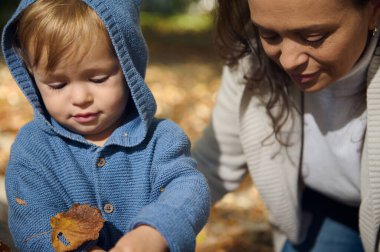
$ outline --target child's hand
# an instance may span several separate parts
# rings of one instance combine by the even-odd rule
[[[168,247],[166,241],[162,235],[155,229],[147,225],[143,225],[138,227],[132,231],[123,236],[109,252],[153,252],[151,251],[157,252],[161,252],[168,251]]]
[[[99,247],[95,246],[96,247],[93,247],[86,252],[105,252],[105,250],[104,250]]]

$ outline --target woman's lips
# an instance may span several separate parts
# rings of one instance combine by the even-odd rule
[[[79,114],[75,114],[73,117],[74,120],[80,123],[88,123],[94,120],[98,117],[98,113],[81,113]]]
[[[318,73],[317,71],[316,73],[308,74],[291,74],[292,79],[298,83],[302,84],[304,85],[309,83],[315,79],[317,77]]]

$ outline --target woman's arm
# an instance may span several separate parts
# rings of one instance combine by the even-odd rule
[[[237,188],[240,184],[247,172],[244,155],[240,141],[239,130],[240,132],[239,118],[241,114],[240,107],[241,98],[244,88],[242,81],[243,77],[241,72],[234,72],[226,66],[223,71],[221,85],[213,111],[208,125],[200,138],[195,144],[192,155],[198,161],[198,168],[206,177],[210,186],[213,204],[219,200],[224,194]]]

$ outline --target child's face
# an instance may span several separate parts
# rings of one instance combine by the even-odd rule
[[[117,58],[105,42],[97,41],[88,47],[82,47],[82,50],[88,50],[84,53],[80,52],[75,52],[67,58],[58,63],[57,68],[50,72],[45,72],[46,60],[46,55],[43,55],[37,66],[32,68],[33,73],[37,87],[41,95],[46,108],[50,115],[65,128],[82,135],[90,142],[100,145],[104,143],[119,124],[126,107],[129,92],[125,83],[124,77]]]

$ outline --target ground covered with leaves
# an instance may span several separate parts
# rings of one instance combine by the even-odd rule
[[[200,29],[183,29],[191,20],[182,20],[182,27],[173,26],[169,28],[161,18],[145,18],[144,32],[149,46],[150,57],[146,80],[155,96],[158,106],[158,117],[170,118],[181,126],[193,142],[199,137],[202,130],[207,124],[219,85],[222,63],[216,52],[211,31],[206,24],[211,21],[203,16],[198,19]],[[229,194],[220,202],[213,207],[210,221],[197,238],[197,252],[224,252],[257,251],[268,252],[272,251],[270,234],[264,205],[259,198],[257,191],[248,179],[237,192]],[[4,176],[10,148],[18,129],[32,118],[32,112],[28,103],[18,88],[2,61],[0,59],[0,176]],[[149,22],[153,22],[158,29],[152,30]],[[175,23],[171,20],[167,22]]]

